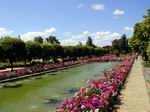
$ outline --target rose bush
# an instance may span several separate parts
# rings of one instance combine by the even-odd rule
[[[115,57],[105,56],[106,57],[102,57],[99,59],[103,61],[114,60],[122,60],[122,62],[110,70],[107,71],[100,79],[96,80],[91,80],[87,82],[89,86],[85,87],[81,87],[79,92],[75,94],[72,98],[68,99],[65,99],[63,103],[58,106],[57,111],[60,112],[107,112],[112,110],[112,106],[114,105],[114,102],[121,89],[122,85],[123,85],[126,78],[130,70],[135,58],[134,56],[129,56],[125,58],[119,58]]]
[[[49,64],[44,64],[46,65],[40,64],[29,67],[27,67],[23,69],[14,70],[13,72],[9,71],[0,71],[0,80],[10,79],[11,78],[23,76],[36,73],[40,72],[54,69],[61,68],[73,65],[79,64],[83,64],[95,62],[102,61],[117,60],[119,61],[123,59],[121,58],[116,58],[116,56],[114,55],[107,55],[99,57],[94,57],[94,56],[91,58],[89,58],[77,61],[68,61],[63,63]]]

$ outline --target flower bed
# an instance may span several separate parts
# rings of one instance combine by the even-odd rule
[[[30,67],[28,67],[24,69],[20,69],[13,71],[15,72],[7,71],[0,72],[0,80],[10,79],[13,78],[27,75],[36,73],[40,72],[54,69],[61,68],[73,65],[82,64],[90,63],[94,62],[105,61],[121,61],[122,59],[123,58],[119,58],[114,55],[107,55],[105,56],[99,57],[95,57],[88,59],[81,60],[77,61],[70,61],[62,63],[52,64],[47,64],[43,65],[41,64]]]
[[[120,59],[123,61],[121,63],[117,65],[113,68],[105,73],[104,74],[100,79],[96,80],[91,80],[87,82],[89,86],[85,87],[81,87],[79,92],[75,94],[72,98],[68,99],[65,99],[64,101],[57,109],[58,112],[107,112],[112,111],[112,107],[117,96],[120,91],[123,84],[130,70],[135,58],[134,56],[129,56],[125,58]],[[109,58],[103,57],[100,58],[104,60],[108,59]],[[117,59],[115,60],[120,60],[115,57],[114,57],[110,59],[112,60],[115,58]]]

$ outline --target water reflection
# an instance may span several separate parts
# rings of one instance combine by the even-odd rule
[[[20,83],[13,83],[11,84],[5,84],[0,86],[0,88],[18,88],[24,85]]]
[[[79,89],[75,88],[70,88],[62,90],[65,91],[62,93],[69,94],[73,94],[79,91]]]
[[[51,99],[47,99],[44,101],[46,104],[55,105],[62,102],[63,101],[57,98],[49,98]]]

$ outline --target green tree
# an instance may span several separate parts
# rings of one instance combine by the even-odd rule
[[[8,59],[11,65],[11,71],[13,71],[13,62],[19,60],[26,60],[26,49],[25,44],[22,40],[18,38],[7,37],[2,39],[1,38],[0,43],[5,55],[5,58]]]
[[[63,58],[65,58],[70,57],[71,53],[70,47],[72,46],[63,46]]]
[[[55,54],[53,58],[54,60],[55,62],[56,60],[56,58],[62,58],[63,54],[63,49],[61,45],[57,44],[53,44],[52,46],[53,46],[55,50]]]
[[[60,44],[59,40],[54,36],[48,36],[50,37],[46,38],[47,43],[52,44]]]
[[[134,29],[133,35],[129,42],[130,47],[135,51],[142,54],[143,57],[146,61],[147,59],[147,49],[149,45],[150,37],[150,9],[147,10],[147,15],[143,16],[144,18],[143,22],[142,22],[135,24]]]
[[[120,43],[121,52],[126,52],[127,54],[128,50],[128,42],[127,38],[125,34],[123,34],[121,38]]]
[[[112,41],[112,49],[113,51],[116,50],[120,51],[120,43],[118,39],[116,39]]]
[[[34,38],[34,42],[37,42],[42,44],[43,42],[43,38],[40,36],[38,36]]]
[[[82,42],[79,41],[78,45],[76,46],[83,46]]]
[[[32,59],[41,59],[42,57],[42,48],[40,44],[41,43],[29,41],[27,42],[26,42],[27,56],[28,61],[30,61],[31,63]]]
[[[5,59],[4,56],[5,55],[1,45],[1,42],[0,44],[0,59],[1,61]]]
[[[95,44],[94,46],[93,41],[91,37],[89,36],[86,42],[86,45],[89,46],[95,47]]]
[[[118,55],[119,52],[119,54],[122,53],[128,53],[128,47],[129,49],[128,44],[128,40],[125,34],[123,34],[120,39],[116,39],[112,41],[112,48],[111,46],[112,50],[113,53]]]
[[[42,53],[43,65],[45,61],[48,60],[55,55],[55,51],[54,47],[48,44],[43,44],[41,45],[42,49]]]

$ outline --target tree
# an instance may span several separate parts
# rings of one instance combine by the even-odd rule
[[[112,47],[112,53],[113,51],[115,55],[116,54],[120,53],[118,54],[123,53],[128,53],[128,47],[129,49],[128,44],[128,40],[125,34],[124,33],[121,37],[121,39],[116,39],[112,41],[112,45],[111,49]]]
[[[0,60],[4,60],[4,52],[0,43]]]
[[[125,34],[123,34],[120,41],[120,47],[122,52],[126,52],[127,54],[128,50],[128,42],[127,38]]]
[[[89,36],[86,42],[86,45],[89,46],[95,47],[95,44],[94,46],[93,41],[91,37]]]
[[[31,63],[32,59],[41,59],[42,57],[42,48],[40,44],[41,43],[29,41],[27,42],[26,43],[27,55],[28,61],[30,61]]]
[[[105,49],[109,52],[107,53],[111,53],[112,46],[108,45],[104,46],[103,45],[103,49]]]
[[[63,46],[63,58],[65,58],[70,57],[71,53],[70,47],[72,46]]]
[[[142,54],[142,55],[145,60],[147,60],[147,49],[149,45],[150,37],[150,9],[147,10],[147,15],[143,16],[144,17],[144,21],[136,24],[135,23],[133,35],[131,39],[129,44],[132,49],[137,52],[141,54]]]
[[[97,56],[98,56],[102,55],[103,51],[103,48],[95,48],[95,53],[93,53]]]
[[[40,36],[34,38],[34,42],[43,43],[43,38]]]
[[[19,60],[26,60],[26,50],[25,43],[20,39],[18,38],[6,37],[2,39],[1,38],[0,43],[5,55],[5,58],[8,59],[11,65],[11,71],[13,71],[13,62]]]
[[[61,45],[57,44],[56,44],[51,45],[53,46],[55,50],[55,54],[53,58],[54,58],[54,61],[56,61],[55,57],[56,58],[61,58],[63,55],[63,49]]]
[[[120,48],[119,41],[120,40],[116,39],[112,41],[112,49],[113,51],[116,50],[120,51]]]
[[[55,55],[55,51],[54,47],[48,44],[43,44],[41,45],[42,49],[42,53],[43,65],[46,59],[47,60],[48,60]]]
[[[60,44],[59,40],[54,36],[48,36],[50,37],[46,38],[47,43],[52,44]]]
[[[82,42],[79,41],[78,46],[83,46]]]

